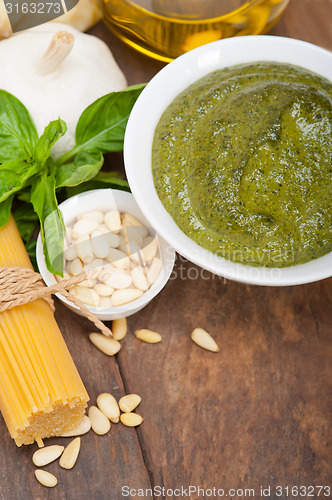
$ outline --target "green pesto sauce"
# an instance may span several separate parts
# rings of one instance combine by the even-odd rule
[[[218,255],[232,261],[259,266],[280,267],[304,263],[321,256],[332,250],[332,83],[322,77],[296,66],[263,62],[252,64],[240,65],[216,71],[197,81],[176,97],[163,114],[155,131],[152,154],[152,171],[158,196],[181,230],[201,246]]]

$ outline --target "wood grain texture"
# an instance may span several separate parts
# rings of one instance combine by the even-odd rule
[[[141,343],[131,335],[126,341],[126,348],[119,353],[120,370],[128,390],[140,393],[142,399],[141,410],[146,420],[138,432],[147,466],[154,484],[172,488],[181,485],[197,484],[203,487],[242,488],[258,488],[263,484],[274,486],[279,485],[328,483],[331,479],[330,467],[332,458],[330,443],[332,432],[331,380],[332,376],[331,362],[332,350],[331,334],[332,306],[331,298],[332,280],[327,280],[317,284],[283,289],[246,286],[215,277],[206,272],[195,281],[189,278],[201,274],[200,270],[190,263],[182,262],[182,278],[173,279],[156,300],[129,321],[131,333],[137,328],[152,328],[163,335],[162,343],[152,346]],[[190,338],[191,331],[198,326],[208,329],[222,350],[217,354],[206,352],[195,345]],[[181,274],[177,265],[176,274]]]
[[[332,279],[309,285],[286,288],[251,287],[220,279],[179,258],[172,278],[162,292],[142,311],[129,319],[129,332],[116,359],[106,357],[89,343],[87,336],[93,327],[89,322],[75,315],[57,301],[56,317],[93,403],[100,392],[110,391],[117,397],[130,392],[141,394],[142,402],[137,410],[145,419],[137,430],[114,424],[109,435],[100,438],[91,432],[82,438],[81,453],[73,471],[62,470],[56,462],[46,468],[58,476],[59,484],[54,490],[48,490],[36,482],[31,457],[36,446],[16,448],[1,418],[0,500],[46,499],[121,500],[121,487],[127,484],[134,488],[149,488],[150,484],[174,488],[191,484],[203,487],[238,488],[256,488],[262,485],[331,484],[332,381]],[[332,2],[328,0],[291,0],[290,5],[272,33],[302,39],[332,49]],[[135,52],[116,39],[100,22],[92,31],[108,43],[131,84],[149,80],[163,65]],[[190,340],[190,333],[197,325],[206,328],[221,346],[221,352],[216,354],[203,351]],[[135,338],[133,333],[136,328],[149,328],[160,332],[163,337],[161,344],[147,345]],[[122,159],[118,155],[107,158],[107,167],[122,169]],[[58,439],[47,443],[68,441]]]

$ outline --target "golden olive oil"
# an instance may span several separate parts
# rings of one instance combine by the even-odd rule
[[[289,0],[139,0],[135,1],[123,0],[105,0],[105,21],[109,28],[121,39],[136,49],[151,57],[167,62],[192,49],[204,44],[228,37],[260,34],[268,31],[281,15]]]

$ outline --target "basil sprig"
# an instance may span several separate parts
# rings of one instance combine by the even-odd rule
[[[55,162],[51,157],[52,146],[66,133],[67,128],[65,122],[59,118],[50,123],[39,138],[33,121],[28,111],[18,99],[4,90],[0,90],[0,228],[8,222],[13,202],[15,196],[27,204],[24,211],[21,206],[14,215],[28,251],[33,252],[35,244],[31,239],[38,216],[46,264],[49,271],[55,274],[63,275],[63,254],[65,229],[61,213],[58,207],[57,194],[63,197],[97,187],[116,186],[128,189],[128,184],[114,173],[100,172],[104,159],[104,153],[122,151],[125,128],[132,108],[145,84],[129,87],[123,91],[107,94],[90,105],[82,114],[77,124],[75,137],[76,141],[74,148],[63,155]]]

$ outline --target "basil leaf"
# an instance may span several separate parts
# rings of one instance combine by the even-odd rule
[[[141,84],[126,88],[124,91],[110,93],[100,98],[86,108],[80,117],[76,129],[76,146],[70,151],[62,156],[57,163],[59,165],[66,162],[76,154],[82,151],[86,151],[92,153],[100,153],[117,152],[122,151],[126,125],[133,106],[146,84]]]
[[[46,264],[49,271],[55,274],[63,275],[64,257],[64,238],[65,230],[61,212],[59,211],[55,191],[55,177],[53,173],[48,175],[44,172],[42,175],[34,179],[31,190],[31,201],[40,221],[41,231],[41,236]]]
[[[33,164],[29,164],[24,161],[14,160],[10,160],[0,165],[0,203],[1,203],[14,193],[22,189],[26,184],[29,178],[36,174],[38,171],[38,167]]]
[[[29,113],[23,104],[15,97],[4,90],[0,90],[0,162],[4,162],[15,159],[20,160],[24,160],[30,158],[33,152],[33,148],[36,143],[38,138],[36,128]]]
[[[57,170],[56,175],[56,188],[67,186],[76,186],[91,179],[97,175],[104,162],[103,154],[92,154],[85,152],[77,154],[72,162],[61,165]]]
[[[38,218],[37,214],[33,211],[33,207],[30,202],[29,204],[20,205],[13,213],[15,220],[17,226],[26,248],[29,257],[32,263],[34,270],[38,272],[38,268],[36,260],[36,241],[33,237],[38,225]]]
[[[28,203],[30,202],[30,186],[26,188],[24,188],[17,193],[17,195],[16,195],[18,200]]]
[[[14,197],[14,195],[11,195],[4,201],[0,204],[0,227],[2,227],[8,223],[10,216],[11,209]]]
[[[111,188],[115,188],[124,190],[129,191],[129,186],[127,181],[119,177],[116,172],[99,172],[94,178],[87,182],[81,184],[74,187],[67,188],[66,193],[67,198],[86,191],[97,189]]]
[[[35,161],[36,161],[43,166],[46,162],[50,156],[52,148],[57,141],[66,133],[67,129],[66,123],[59,118],[58,119],[50,122],[46,127],[42,135],[38,140],[35,147],[34,154]]]
[[[33,236],[38,223],[38,217],[33,208],[32,203],[27,203],[29,204],[20,205],[13,213],[14,218],[19,231],[22,238],[26,246],[31,240]]]

